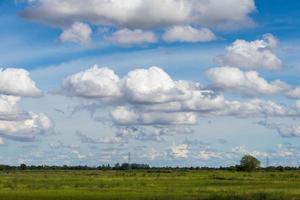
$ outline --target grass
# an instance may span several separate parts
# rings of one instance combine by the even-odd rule
[[[300,173],[295,171],[283,172],[257,172],[253,173],[218,171],[162,171],[158,172],[138,171],[99,171],[94,170],[90,171],[0,171],[0,200],[74,200],[123,199],[134,200],[138,199],[153,200],[199,200],[287,200],[300,199]]]

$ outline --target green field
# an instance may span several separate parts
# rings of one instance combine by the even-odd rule
[[[0,171],[0,200],[74,200],[117,199],[163,199],[170,200],[175,199],[179,200],[190,199],[218,200],[229,199],[233,200],[238,199],[254,200],[259,199],[300,199],[300,173],[295,171],[281,172],[256,172],[252,173],[240,172],[214,171],[145,171],[99,171],[94,170],[90,171]]]

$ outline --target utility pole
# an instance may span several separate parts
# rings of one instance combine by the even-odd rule
[[[266,167],[269,167],[269,157],[267,155],[266,162]]]

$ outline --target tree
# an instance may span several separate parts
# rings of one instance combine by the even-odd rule
[[[20,167],[21,170],[24,170],[28,167],[24,164],[21,164]]]
[[[250,155],[247,155],[243,156],[240,162],[240,164],[241,170],[250,172],[255,170],[259,168],[260,166],[260,161],[256,158]]]

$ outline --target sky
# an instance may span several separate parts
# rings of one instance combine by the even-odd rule
[[[243,155],[250,154],[261,160],[263,167],[268,159],[270,165],[300,166],[300,60],[299,56],[300,44],[300,2],[291,0],[223,0],[71,0],[0,0],[0,163],[12,165],[85,165],[94,166],[127,162],[130,151],[132,162],[149,164],[153,166],[229,166],[237,164]]]

